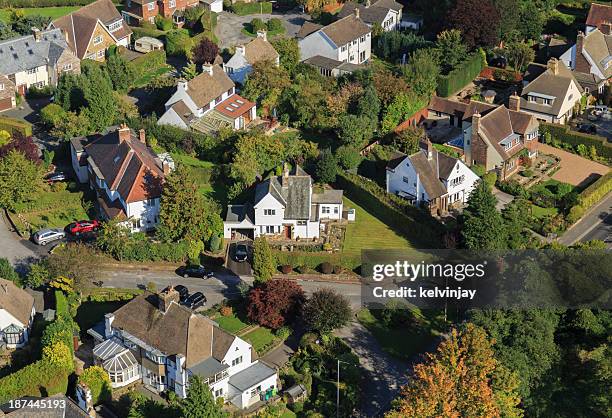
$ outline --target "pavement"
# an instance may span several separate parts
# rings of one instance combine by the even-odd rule
[[[582,218],[562,235],[557,241],[565,245],[571,245],[579,241],[586,241],[594,239],[604,240],[612,234],[612,191],[595,206],[588,211]],[[608,243],[608,247],[612,247],[611,243]]]
[[[500,211],[511,202],[514,200],[514,196],[504,192],[500,190],[495,187],[493,187],[493,193],[497,200],[496,208]]]
[[[265,22],[272,18],[278,18],[283,21],[285,28],[285,35],[289,37],[294,37],[304,22],[310,18],[308,14],[299,13],[296,9],[287,13],[257,14],[244,16],[240,16],[226,11],[221,12],[218,16],[217,21],[216,34],[219,40],[219,45],[220,49],[229,48],[240,44],[249,42],[253,38],[242,33],[245,24],[249,24],[253,18],[260,18]]]
[[[20,239],[18,235],[13,231],[10,223],[6,217],[3,211],[0,211],[0,256],[7,259],[15,266],[18,271],[25,271],[28,265],[40,257],[40,253],[35,251],[37,246],[33,243],[25,240]]]

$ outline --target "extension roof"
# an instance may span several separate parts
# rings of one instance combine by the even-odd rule
[[[0,310],[5,310],[20,322],[19,326],[28,326],[30,321],[31,312],[34,305],[34,298],[24,290],[18,287],[11,281],[1,278],[0,277]]]
[[[24,71],[42,66],[55,66],[64,51],[69,48],[61,31],[57,29],[53,29],[40,32],[41,39],[37,42],[34,35],[23,36],[0,41],[0,74],[12,75],[18,72]]]

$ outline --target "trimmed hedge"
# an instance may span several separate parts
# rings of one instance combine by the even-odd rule
[[[609,173],[601,177],[596,181],[580,193],[578,197],[578,204],[571,208],[567,217],[567,221],[571,224],[575,223],[584,215],[587,210],[596,204],[608,193],[612,190],[612,172]]]
[[[272,2],[257,2],[247,3],[242,1],[238,1],[231,5],[230,10],[234,13],[241,16],[253,14],[262,14],[260,13],[268,14],[272,13]]]
[[[22,135],[27,137],[32,136],[32,124],[24,120],[10,118],[5,116],[0,116],[0,129],[8,132],[12,135],[18,133]]]
[[[11,8],[29,8],[52,7],[75,6],[82,6],[87,5],[93,2],[95,0],[0,0],[0,8],[6,9]]]
[[[470,55],[447,75],[440,75],[438,78],[437,94],[442,97],[447,97],[460,90],[476,78],[480,73],[483,67],[482,56],[478,51]]]
[[[6,403],[10,400],[26,396],[45,397],[60,393],[62,394],[66,393],[68,386],[68,376],[70,371],[59,365],[50,362],[46,360],[40,360],[0,379],[0,404]]]
[[[83,298],[91,302],[104,302],[125,301],[130,300],[144,292],[140,289],[122,288],[91,288],[85,290],[83,293]]]
[[[129,62],[128,65],[131,68],[135,75],[135,79],[149,72],[151,72],[166,65],[166,54],[164,50],[158,50],[156,51],[152,51],[137,58]]]
[[[374,182],[357,175],[348,173],[338,173],[337,180],[339,188],[343,189],[348,198],[355,201],[376,217],[384,220],[391,227],[414,242],[418,243],[421,248],[441,248],[441,238],[444,233],[444,226],[426,212],[411,204],[406,200],[388,192]]]
[[[111,381],[106,371],[100,366],[91,366],[93,367],[86,368],[83,373],[79,376],[78,383],[85,383],[91,391],[92,397],[92,402],[95,404],[110,401],[112,396]]]
[[[596,148],[598,155],[610,160],[612,160],[612,144],[608,142],[606,138],[602,136],[578,132],[570,130],[569,126],[544,122],[540,122],[540,126],[539,131],[542,136],[546,133],[550,133],[552,139],[569,144],[575,147],[581,144],[588,147],[593,146]]]
[[[361,256],[348,256],[341,253],[314,252],[288,251],[272,250],[272,253],[275,258],[277,266],[290,266],[294,269],[301,266],[305,266],[313,270],[318,269],[321,264],[326,263],[333,265],[340,265],[347,269],[354,270],[361,265]]]

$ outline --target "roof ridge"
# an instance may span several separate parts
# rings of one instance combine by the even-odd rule
[[[113,182],[110,186],[110,190],[115,190],[118,185],[121,181],[130,162],[134,153],[133,149],[128,145],[129,150]],[[121,144],[120,142],[119,147]]]

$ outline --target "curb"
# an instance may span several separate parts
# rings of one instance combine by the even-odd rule
[[[323,275],[312,277],[314,275],[310,275],[310,278],[306,277],[299,277],[302,275],[276,275],[271,278],[276,279],[286,279],[294,281],[299,281],[314,282],[325,283],[348,284],[361,284],[360,280],[356,279],[339,280],[330,278],[331,279],[322,279],[326,276]]]
[[[24,239],[23,235],[21,234],[19,230],[16,226],[6,209],[4,209],[4,217],[7,219],[11,226],[13,230],[12,232],[16,233],[20,238]]]

